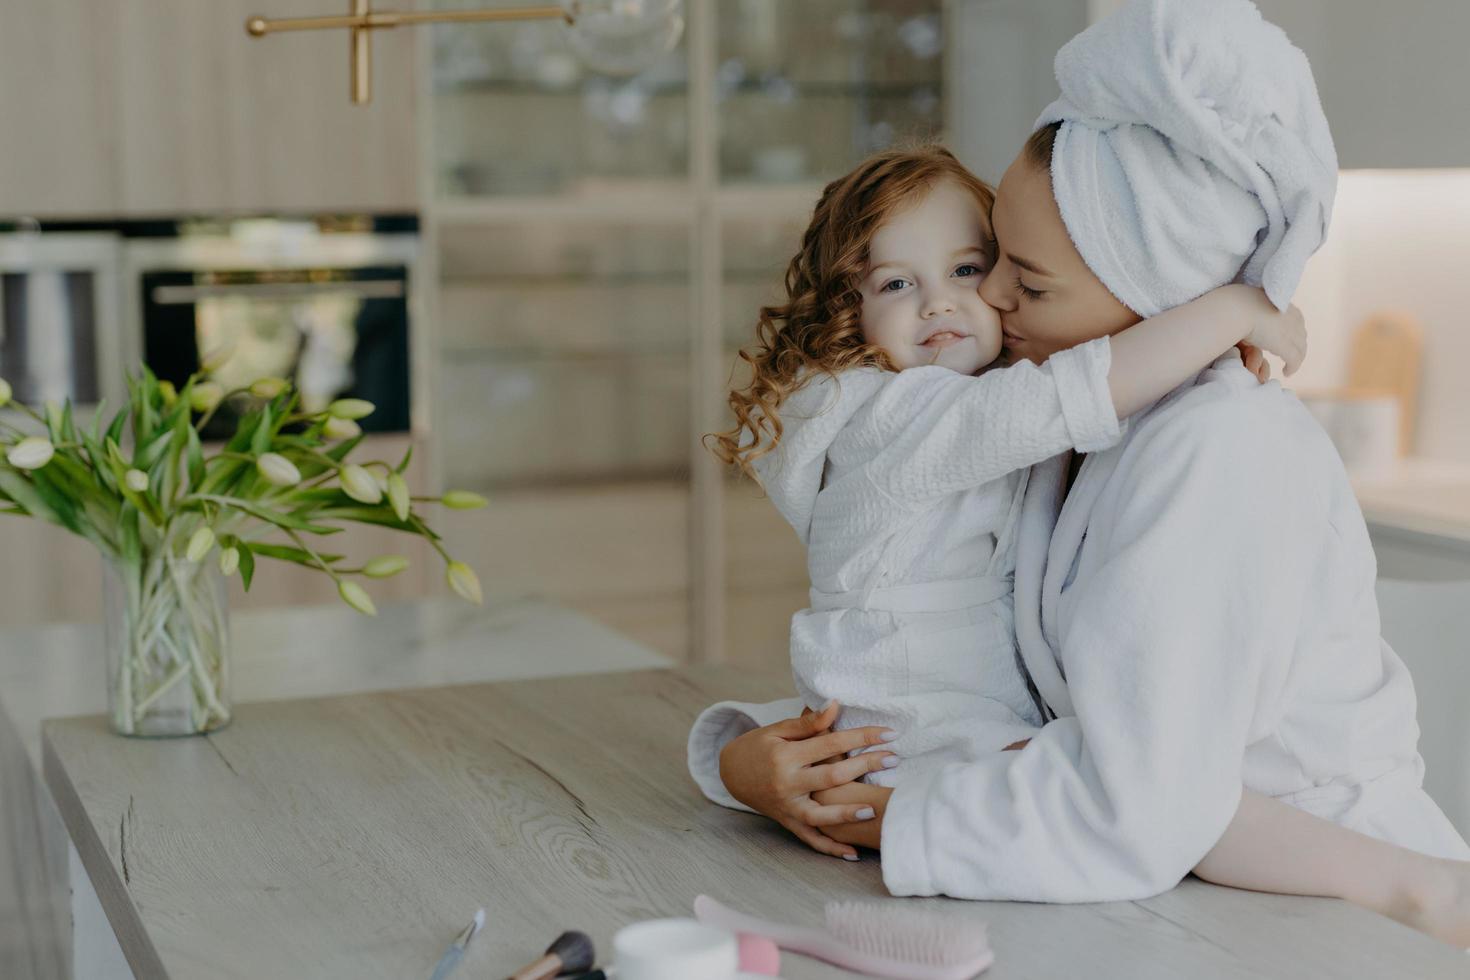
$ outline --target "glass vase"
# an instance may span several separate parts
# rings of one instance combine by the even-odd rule
[[[221,728],[230,721],[228,612],[225,580],[214,560],[193,562],[162,547],[157,554],[134,561],[104,559],[104,642],[106,650],[108,709],[112,730],[126,736],[165,737],[201,734]]]

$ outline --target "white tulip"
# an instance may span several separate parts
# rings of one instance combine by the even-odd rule
[[[349,497],[364,504],[375,505],[382,501],[382,491],[376,479],[362,466],[355,464],[348,464],[339,470],[339,479],[343,489]]]
[[[407,521],[410,512],[411,498],[408,486],[402,476],[396,473],[391,473],[388,478],[387,495],[394,512],[400,521]]]
[[[193,533],[189,540],[186,550],[186,559],[191,562],[197,562],[202,560],[214,546],[215,538],[214,532],[208,527],[201,527]]]
[[[266,452],[259,456],[256,464],[258,472],[270,483],[277,486],[292,486],[298,484],[302,479],[299,469],[286,457],[274,452]]]
[[[344,579],[339,584],[339,594],[344,601],[353,608],[366,615],[376,616],[376,609],[371,599],[365,590],[357,583]]]
[[[375,412],[375,406],[370,402],[362,399],[348,398],[333,401],[328,407],[327,411],[330,416],[341,419],[354,420],[363,418]]]
[[[462,490],[452,490],[445,493],[441,498],[441,504],[452,509],[463,510],[479,509],[487,506],[488,502],[486,498],[473,492]]]
[[[138,469],[130,469],[125,473],[124,482],[129,489],[137,493],[141,493],[146,492],[149,488],[149,479],[148,474]]]
[[[219,371],[235,352],[235,344],[227,342],[203,354],[200,360],[200,370],[206,374],[213,374]]]
[[[193,410],[202,413],[209,412],[218,406],[224,395],[224,389],[218,382],[207,381],[196,384],[191,390],[190,397],[190,403]]]
[[[361,428],[356,421],[333,416],[328,418],[323,428],[324,435],[329,439],[336,441],[341,441],[358,437],[362,434]]]
[[[481,586],[478,577],[472,568],[462,562],[452,561],[447,565],[446,578],[453,591],[468,601],[481,606],[483,602]]]
[[[10,448],[7,454],[7,460],[12,467],[23,470],[35,470],[46,466],[54,456],[55,450],[53,444],[47,439],[40,437],[26,437]]]
[[[279,377],[263,377],[253,382],[249,387],[250,393],[257,398],[266,399],[273,399],[278,396],[289,387],[289,382]]]
[[[231,547],[222,550],[220,555],[219,564],[220,569],[223,575],[227,577],[233,575],[238,568],[240,555],[237,548]]]
[[[13,394],[13,391],[9,383],[0,377],[0,407],[2,407],[10,402]]]
[[[384,555],[373,558],[364,565],[363,573],[372,578],[388,578],[401,572],[409,566],[409,559],[400,555]]]
[[[171,408],[176,404],[178,397],[177,389],[173,383],[167,380],[159,380],[157,386],[166,407]]]

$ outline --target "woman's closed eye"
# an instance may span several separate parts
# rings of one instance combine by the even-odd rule
[[[1015,287],[1022,296],[1028,299],[1037,299],[1044,295],[1046,291],[1032,289],[1026,286],[1018,274],[1013,281]]]

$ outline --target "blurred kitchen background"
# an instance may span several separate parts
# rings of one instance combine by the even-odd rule
[[[544,595],[584,612],[676,658],[785,667],[788,616],[806,602],[804,559],[795,537],[754,487],[723,474],[699,445],[700,434],[725,425],[724,392],[760,304],[778,299],[781,276],[821,185],[875,149],[940,136],[985,179],[996,181],[1055,92],[1050,63],[1056,48],[1115,4],[1101,0],[685,0],[686,29],[672,49],[630,78],[589,69],[556,21],[375,31],[372,103],[349,103],[346,35],[339,31],[248,38],[244,19],[338,12],[334,0],[0,0],[0,371],[23,400],[118,401],[123,369],[141,362],[180,380],[223,338],[238,344],[226,374],[290,374],[320,400],[351,393],[379,404],[372,439],[389,459],[413,444],[417,485],[484,492],[489,509],[439,517],[455,553],[478,568],[488,592]],[[1260,0],[1312,60],[1345,170],[1330,244],[1312,264],[1300,298],[1312,332],[1312,356],[1294,384],[1332,431],[1356,478],[1386,575],[1470,579],[1470,277],[1463,269],[1470,245],[1470,6],[1462,0]],[[0,519],[0,625],[100,618],[100,563],[91,547],[39,522]],[[239,605],[333,601],[330,581],[273,567]],[[383,598],[444,591],[439,567],[420,549],[415,572],[378,590]],[[406,550],[403,541],[363,535],[361,551]]]

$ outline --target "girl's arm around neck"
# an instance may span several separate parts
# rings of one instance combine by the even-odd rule
[[[1295,306],[1279,312],[1258,288],[1233,283],[1214,290],[1197,299],[1140,322],[1111,337],[1111,366],[1108,379],[1114,405],[1120,419],[1135,413],[1173,390],[1242,340],[1284,358],[1286,375],[1294,374],[1306,350],[1306,333],[1302,315]]]

